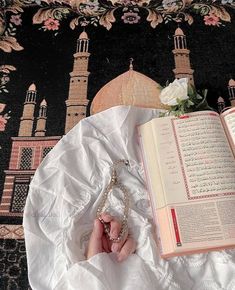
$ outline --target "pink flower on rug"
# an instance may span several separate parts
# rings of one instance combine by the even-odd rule
[[[91,15],[91,16],[98,12],[100,8],[100,4],[98,0],[88,0],[90,1],[85,1],[85,2],[81,10],[81,11],[87,15]]]
[[[125,6],[127,6],[131,4],[131,0],[118,0],[117,2]]]
[[[0,116],[0,131],[5,131],[5,128],[7,121],[1,114]]]
[[[124,13],[124,14],[121,18],[123,19],[124,23],[134,24],[139,22],[140,18],[140,17],[137,13],[131,12],[126,12],[128,13]]]
[[[52,18],[48,18],[48,19],[44,21],[44,26],[42,27],[48,30],[54,30],[52,31],[57,30],[59,29],[59,25],[60,25],[59,21]]]
[[[21,15],[19,14],[15,15],[11,15],[10,22],[14,23],[17,27],[18,26],[22,24],[22,22]]]
[[[222,23],[219,22],[219,17],[218,17],[212,13],[211,13],[208,15],[204,16],[204,21],[206,26],[207,25],[220,26],[218,25]]]

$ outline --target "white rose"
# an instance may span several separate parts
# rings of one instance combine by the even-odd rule
[[[161,103],[166,104],[164,105],[174,106],[178,104],[177,99],[181,100],[185,100],[189,98],[188,95],[188,79],[186,78],[182,78],[180,79],[175,79],[173,83],[171,83],[165,88],[161,91],[160,96]]]

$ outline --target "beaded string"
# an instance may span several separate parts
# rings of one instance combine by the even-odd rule
[[[127,221],[128,217],[129,205],[129,193],[127,188],[122,184],[118,181],[116,167],[117,167],[122,164],[126,165],[127,166],[129,165],[129,161],[124,159],[120,159],[120,160],[115,161],[111,167],[112,171],[111,179],[108,185],[104,191],[102,195],[101,201],[98,208],[97,213],[97,217],[104,226],[104,230],[107,235],[112,242],[120,242],[123,238],[128,228]],[[123,193],[124,197],[123,196],[124,209],[123,216],[121,224],[121,228],[119,236],[116,238],[111,238],[110,233],[110,224],[105,222],[104,221],[101,217],[101,215],[105,206],[108,196],[109,193],[115,186],[120,189]]]

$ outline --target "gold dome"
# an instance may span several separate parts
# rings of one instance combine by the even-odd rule
[[[220,96],[217,101],[217,103],[224,103],[224,99]]]
[[[230,79],[228,85],[228,86],[233,87],[235,86],[235,82],[234,79]]]
[[[88,39],[88,36],[86,32],[84,31],[80,34],[79,39]]]
[[[44,98],[40,104],[40,108],[41,106],[45,106],[46,108],[47,104],[47,103],[45,99]]]
[[[175,31],[175,34],[173,35],[178,36],[184,36],[184,33],[181,28],[178,27]]]
[[[91,105],[91,115],[105,110],[111,107],[119,105],[131,105],[140,107],[159,108],[165,108],[165,106],[161,104],[159,97],[160,93],[160,85],[148,77],[131,69],[130,70],[120,75],[106,84],[105,86],[100,89],[94,98]]]
[[[29,86],[28,91],[36,91],[36,87],[34,83],[33,83]]]

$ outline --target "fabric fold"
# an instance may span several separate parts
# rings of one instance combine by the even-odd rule
[[[146,189],[139,145],[137,137],[136,126],[144,123],[159,115],[160,110],[125,106],[117,106],[82,120],[63,137],[47,155],[37,169],[30,185],[25,207],[23,221],[25,237],[29,282],[33,290],[131,290],[140,290],[144,289],[153,290],[198,290],[202,288],[206,290],[217,289],[231,289],[234,284],[235,260],[235,251],[231,250],[174,258],[166,260],[161,259],[154,239],[154,233],[153,219]],[[130,233],[137,242],[136,252],[124,262],[118,264],[114,254],[100,253],[86,261],[85,253],[92,229],[98,206],[102,198],[102,194],[110,180],[112,163],[120,159],[129,159],[130,166],[118,168],[118,180],[128,188],[130,203],[128,222]],[[115,188],[109,193],[105,210],[116,216],[121,218],[123,210],[123,200],[122,193]]]

